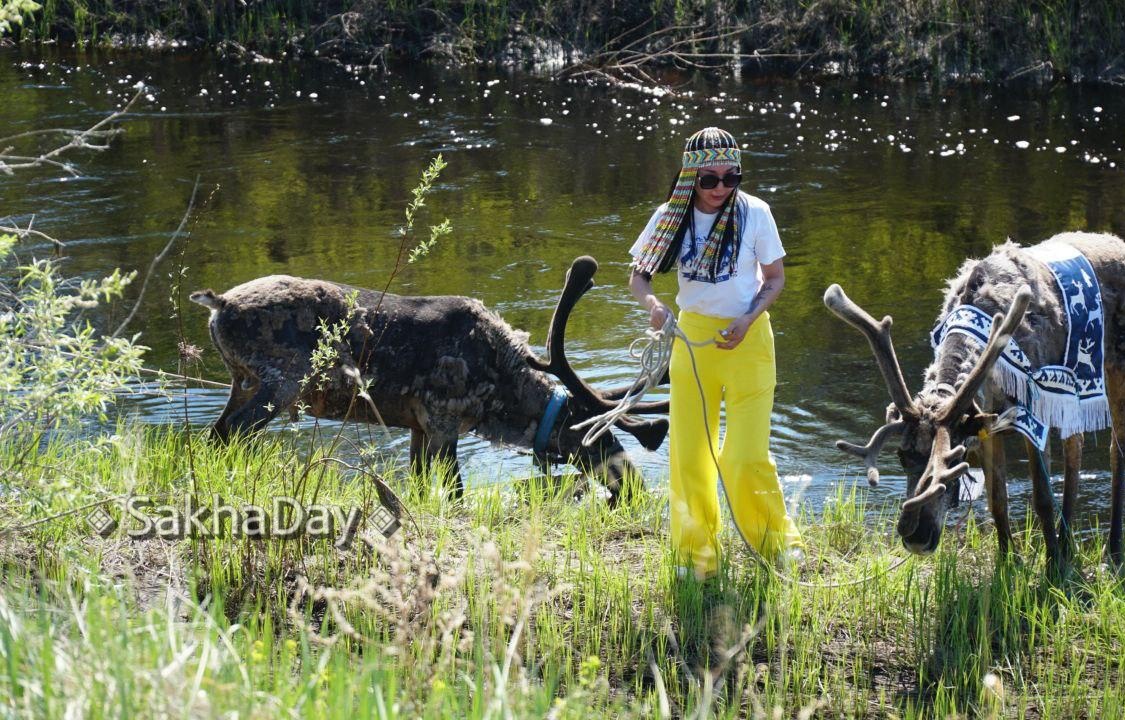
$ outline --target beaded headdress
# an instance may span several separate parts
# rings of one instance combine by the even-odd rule
[[[679,252],[679,247],[675,240],[682,224],[689,221],[692,196],[699,168],[720,165],[741,165],[741,156],[737,141],[730,133],[714,127],[708,127],[693,134],[686,142],[679,175],[654,231],[643,247],[634,264],[636,270],[649,274],[670,269],[674,258],[667,258],[669,252]],[[709,232],[702,249],[693,260],[691,268],[684,268],[690,277],[714,282],[725,232],[732,225],[737,194],[736,190],[730,195]],[[735,241],[730,250],[730,264],[732,268],[736,266],[739,242]]]

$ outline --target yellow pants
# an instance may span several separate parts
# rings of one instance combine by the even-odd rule
[[[687,346],[677,337],[670,362],[670,507],[672,545],[679,565],[693,568],[697,577],[706,577],[718,570],[720,517],[717,487],[718,477],[711,449],[716,453],[731,514],[743,539],[768,560],[787,547],[802,544],[798,529],[787,513],[774,461],[769,454],[770,421],[776,377],[773,335],[768,313],[763,313],[748,331],[742,342],[733,350],[720,349],[712,344],[693,348],[695,369]],[[678,326],[693,342],[719,338],[718,332],[728,326],[731,320],[681,311]],[[723,444],[719,447],[720,402],[725,403],[726,429]]]

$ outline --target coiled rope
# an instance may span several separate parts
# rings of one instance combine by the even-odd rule
[[[677,337],[690,348],[703,346],[714,343],[713,339],[697,342],[691,341],[679,328],[673,315],[669,312],[661,329],[648,328],[643,336],[634,340],[629,346],[629,355],[638,361],[640,367],[635,380],[628,391],[611,410],[574,425],[573,429],[589,428],[581,443],[588,447],[609,430],[620,420],[631,413],[633,409],[651,389],[659,385],[670,364],[674,341]],[[702,392],[701,384],[697,373],[696,378]]]

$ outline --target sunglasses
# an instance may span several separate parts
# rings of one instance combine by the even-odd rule
[[[698,181],[699,187],[706,190],[710,190],[716,188],[721,181],[724,187],[729,188],[734,188],[738,186],[742,179],[741,173],[729,173],[721,177],[714,175],[702,175],[698,176]]]

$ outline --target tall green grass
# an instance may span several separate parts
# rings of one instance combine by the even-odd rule
[[[855,490],[840,490],[820,513],[801,517],[810,557],[791,579],[757,565],[728,533],[727,567],[721,577],[703,584],[674,578],[660,493],[611,512],[596,496],[575,502],[554,482],[479,485],[459,504],[432,489],[439,480],[387,474],[412,516],[387,542],[372,531],[347,551],[322,542],[236,539],[135,542],[92,534],[79,512],[26,526],[99,498],[129,492],[173,495],[218,493],[231,502],[283,493],[344,505],[378,502],[370,478],[317,460],[326,450],[305,450],[283,436],[220,447],[168,430],[124,429],[91,447],[72,442],[0,449],[0,466],[11,469],[0,497],[0,569],[0,713],[11,717],[102,716],[377,717],[650,717],[655,716],[782,717],[1125,717],[1125,593],[1117,576],[1100,565],[1101,539],[1089,538],[1079,548],[1081,575],[1059,586],[1045,580],[1041,542],[1031,525],[1019,535],[1015,561],[996,559],[991,534],[969,517],[962,532],[948,534],[938,555],[894,565],[904,554],[892,534],[893,508],[870,508]]]

